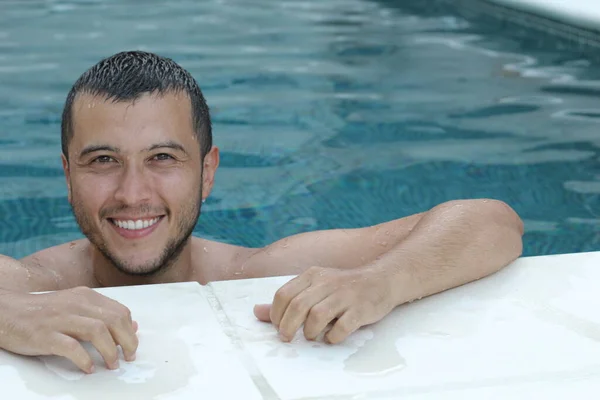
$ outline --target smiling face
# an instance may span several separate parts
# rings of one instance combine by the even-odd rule
[[[69,160],[62,156],[69,192],[69,200],[80,228],[90,241],[118,270],[129,275],[151,275],[171,265],[185,247],[200,214],[201,199],[209,195],[218,163],[218,151],[215,146],[202,161],[198,140],[193,128],[190,100],[185,94],[168,93],[162,96],[146,94],[132,102],[114,102],[99,96],[79,94],[73,105],[73,135],[68,150]]]

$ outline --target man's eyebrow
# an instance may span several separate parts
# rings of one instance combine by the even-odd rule
[[[182,152],[187,155],[187,153],[184,147],[180,144],[174,141],[164,141],[166,142],[162,142],[154,144],[145,150],[147,151],[151,151],[156,149],[165,148],[169,148],[181,151]]]
[[[90,145],[85,147],[84,147],[80,153],[80,157],[83,157],[89,154],[100,151],[107,151],[115,153],[119,153],[120,149],[119,148],[108,145]]]

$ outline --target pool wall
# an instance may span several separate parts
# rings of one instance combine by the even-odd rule
[[[596,0],[459,0],[455,4],[459,5],[464,13],[484,13],[520,25],[534,28],[572,40],[581,45],[587,46],[600,47],[600,2]]]

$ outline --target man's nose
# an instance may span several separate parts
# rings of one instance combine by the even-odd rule
[[[149,178],[144,172],[142,168],[130,165],[125,167],[120,177],[119,183],[115,195],[115,199],[124,204],[129,205],[135,205],[148,202],[151,198],[151,194]]]

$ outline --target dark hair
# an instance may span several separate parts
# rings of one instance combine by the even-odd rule
[[[209,110],[200,88],[191,74],[171,59],[151,53],[139,51],[127,51],[118,53],[102,60],[85,72],[75,83],[68,94],[62,114],[61,135],[62,151],[68,161],[68,146],[73,136],[72,107],[77,95],[81,93],[104,97],[115,102],[126,101],[134,101],[144,94],[156,94],[161,95],[181,92],[186,93],[191,102],[193,124],[196,135],[201,147],[201,158],[205,156],[212,147],[212,131]]]

